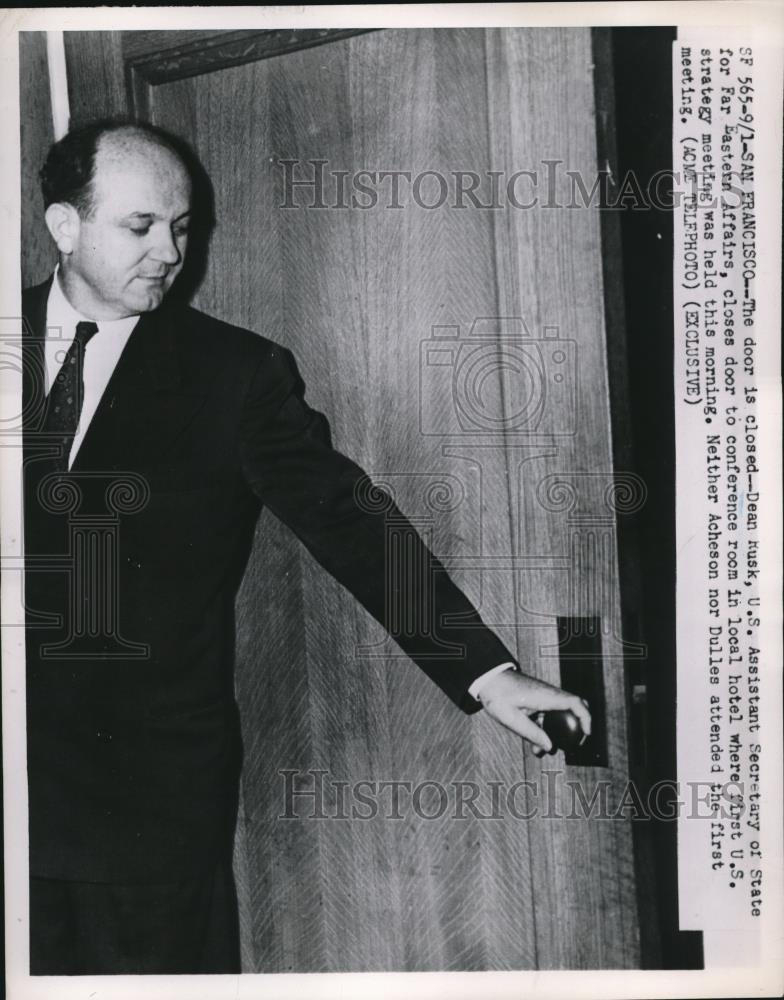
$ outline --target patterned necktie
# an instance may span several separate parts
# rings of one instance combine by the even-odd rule
[[[83,365],[86,346],[89,341],[98,331],[98,326],[92,322],[85,321],[77,323],[75,337],[67,352],[48,397],[44,429],[45,433],[55,435],[61,449],[54,461],[59,471],[67,471],[72,443],[77,429],[82,408],[84,392],[83,377]]]

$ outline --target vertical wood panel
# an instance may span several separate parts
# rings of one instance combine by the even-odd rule
[[[604,329],[599,216],[596,208],[543,208],[508,211],[499,217],[498,250],[502,311],[527,313],[537,334],[547,326],[557,326],[561,337],[576,342],[576,365],[573,373],[579,400],[579,418],[571,435],[554,439],[557,451],[520,469],[521,499],[516,548],[525,553],[569,556],[578,537],[586,544],[604,538],[610,547],[589,552],[587,564],[562,572],[526,573],[521,581],[522,601],[530,608],[573,617],[599,615],[605,623],[620,623],[613,509],[604,500],[613,476]],[[547,160],[557,161],[554,202],[563,206],[573,199],[567,171],[577,172],[590,191],[597,168],[589,31],[562,31],[490,32],[488,38],[493,144],[503,162],[530,164],[538,173],[537,195],[542,206],[550,198]],[[533,852],[542,862],[533,869],[538,908],[555,912],[567,905],[567,919],[537,922],[538,964],[545,968],[635,965],[638,959],[631,832],[627,823],[598,820],[538,820],[532,824]],[[605,635],[603,644],[610,769],[600,777],[612,779],[612,802],[619,802],[628,773],[623,665],[617,636]],[[538,486],[553,474],[562,474],[575,499],[563,510],[544,510]],[[558,683],[558,661],[553,636],[538,660],[539,674]],[[590,769],[574,769],[567,776],[584,781],[588,795],[595,775]],[[566,795],[559,802],[568,811]]]
[[[46,36],[44,32],[19,32],[20,56],[21,241],[22,286],[28,287],[43,281],[52,271],[56,263],[56,250],[43,220],[43,207],[38,174],[53,139],[52,116],[46,48]]]
[[[121,32],[79,31],[65,31],[64,36],[67,74],[69,89],[71,123],[76,124],[98,118],[125,115],[130,109],[125,83],[121,38]]]

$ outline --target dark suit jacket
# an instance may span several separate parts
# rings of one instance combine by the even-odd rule
[[[32,874],[96,881],[170,881],[190,873],[227,841],[233,820],[239,762],[238,715],[233,694],[234,601],[262,504],[290,526],[319,562],[383,624],[386,615],[385,550],[388,516],[403,517],[393,506],[371,512],[354,498],[363,470],[330,446],[327,421],[304,402],[303,385],[290,352],[267,339],[171,301],[140,319],[111,378],[69,474],[54,476],[44,454],[47,439],[41,434],[42,394],[35,391],[50,281],[25,293],[25,470],[28,636],[28,762]],[[466,691],[476,676],[511,657],[435,560],[431,599],[438,615],[459,616],[461,624],[432,631],[422,613],[414,634],[394,638],[464,712],[477,707]],[[60,627],[42,627],[41,612],[62,617]]]

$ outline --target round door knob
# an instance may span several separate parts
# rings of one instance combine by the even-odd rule
[[[549,753],[553,754],[559,750],[568,751],[575,750],[581,745],[585,737],[578,717],[570,710],[551,710],[543,713],[541,726],[550,738],[553,746]]]

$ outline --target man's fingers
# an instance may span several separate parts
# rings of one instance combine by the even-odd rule
[[[552,748],[552,742],[549,737],[528,715],[524,710],[505,706],[505,710],[496,712],[489,708],[490,713],[501,723],[545,752],[549,752]]]
[[[517,732],[524,738],[528,740],[537,747],[541,748],[543,752],[549,752],[552,748],[552,742],[549,736],[524,712],[519,712],[516,720],[518,724]]]
[[[540,711],[571,711],[577,716],[583,733],[587,738],[591,733],[591,716],[586,702],[575,695],[556,689],[552,689],[544,694],[538,707]],[[522,699],[519,706],[525,710],[532,711],[527,699]]]
[[[531,676],[511,670],[497,673],[482,686],[482,702],[487,712],[502,724],[547,752],[551,751],[552,743],[549,737],[537,724],[543,712],[572,711],[577,718],[584,737],[590,736],[592,730],[590,710],[586,701],[577,696]],[[534,715],[536,722],[529,717]]]
[[[575,695],[542,682],[531,684],[529,679],[529,688],[520,692],[519,696],[518,705],[529,712],[533,709],[541,711],[571,711],[578,717],[583,733],[587,736],[591,734],[591,715],[586,701]]]
[[[577,699],[575,704],[570,708],[580,721],[583,732],[588,737],[591,733],[591,716],[588,707],[588,703],[583,699]]]

